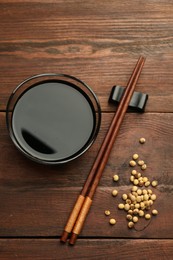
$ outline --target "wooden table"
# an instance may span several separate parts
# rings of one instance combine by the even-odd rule
[[[91,0],[87,1],[71,0],[64,1],[60,0],[29,1],[15,0],[0,0],[0,76],[1,80],[0,93],[0,259],[134,259],[173,259],[173,176],[172,169],[173,147],[172,137],[173,133],[173,2],[169,0],[136,0],[132,1],[124,0]],[[33,162],[23,156],[14,146],[8,135],[5,119],[6,104],[10,94],[17,85],[26,78],[36,74],[49,72],[69,74],[79,78],[91,86],[100,101],[102,112],[102,125],[98,136],[94,144],[83,156],[68,164],[60,166],[44,166]],[[80,237],[74,247],[58,242],[69,214],[85,180],[111,121],[116,107],[108,103],[108,99],[112,86],[116,84],[125,86],[137,60],[140,55],[144,55],[147,59],[137,86],[136,90],[149,94],[149,100],[144,114],[127,112],[94,198],[93,204]],[[129,180],[131,170],[129,166],[129,161],[133,153],[138,153],[146,162],[148,167],[142,174],[152,180],[157,179],[159,184],[156,189],[152,188],[157,197],[153,207],[159,210],[158,216],[154,217],[148,226],[144,228],[148,221],[144,220],[137,224],[138,229],[145,228],[141,231],[127,229],[126,212],[117,209],[118,203],[122,202],[121,195],[129,192],[132,186]],[[109,225],[109,218],[103,214],[106,209],[111,210],[111,217],[116,218],[117,222],[114,226]],[[118,183],[113,182],[111,177],[117,173],[120,178]],[[120,192],[116,198],[112,197],[111,193],[114,188]],[[141,146],[138,141],[140,137],[145,137],[147,142]]]

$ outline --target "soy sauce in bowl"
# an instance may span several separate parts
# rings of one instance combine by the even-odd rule
[[[95,139],[99,130],[101,117],[100,108],[97,98],[91,89],[83,82],[73,77],[67,75],[49,74],[45,74],[35,76],[21,83],[12,94],[7,105],[7,124],[12,140],[19,150],[31,159],[41,163],[54,164],[64,163],[74,159],[84,153],[91,145]]]

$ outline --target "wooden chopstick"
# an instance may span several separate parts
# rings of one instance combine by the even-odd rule
[[[132,74],[127,85],[127,87],[121,101],[119,105],[116,113],[113,119],[110,127],[99,151],[95,161],[86,181],[80,194],[76,202],[68,220],[63,233],[61,239],[62,242],[66,242],[69,233],[71,233],[72,229],[73,229],[73,234],[70,240],[71,245],[72,243],[73,245],[75,241],[78,234],[74,233],[80,231],[78,227],[78,231],[76,231],[76,228],[73,228],[76,221],[77,217],[80,221],[80,216],[81,214],[79,216],[80,211],[83,207],[84,201],[86,205],[86,201],[85,198],[92,182],[93,182],[93,184],[87,198],[87,203],[92,199],[88,200],[89,196],[92,198],[95,192],[96,188],[98,184],[96,186],[96,179],[99,183],[98,177],[100,173],[100,175],[99,179],[101,176],[101,172],[103,171],[116,136],[121,123],[119,118],[123,119],[121,115],[123,113],[125,114],[128,104],[126,106],[126,110],[124,107],[127,97],[133,93],[133,90],[131,91],[132,93],[129,94],[131,86],[131,85],[135,87],[138,78],[142,69],[144,61],[144,58],[141,56],[138,61]],[[104,160],[103,161],[103,157],[104,153],[106,156]],[[128,98],[129,99],[128,103],[129,103],[131,97]],[[119,121],[118,127],[116,126]],[[98,166],[101,171],[97,169],[98,168]],[[141,68],[140,70],[138,69]],[[107,151],[106,153],[104,152]],[[97,176],[96,174],[97,171]],[[93,181],[94,178],[94,183]]]
[[[129,81],[120,106],[115,115],[108,132],[111,132],[111,136],[109,140],[108,139],[107,147],[105,151],[101,161],[99,165],[93,182],[89,192],[87,196],[86,197],[81,210],[77,219],[74,227],[72,233],[69,244],[73,245],[74,244],[77,238],[77,237],[80,233],[87,215],[91,206],[93,197],[100,180],[107,161],[116,137],[121,124],[124,117],[133,93],[138,79],[142,70],[145,60],[143,57],[140,57],[138,61],[134,71]],[[119,113],[121,113],[120,115],[119,117]]]

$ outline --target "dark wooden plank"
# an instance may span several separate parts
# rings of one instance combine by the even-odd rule
[[[172,113],[166,113],[157,114],[146,113],[144,114],[127,114],[121,128],[112,151],[107,165],[104,172],[100,185],[105,186],[110,185],[110,177],[117,172],[121,175],[120,185],[129,185],[129,175],[130,169],[128,164],[133,153],[137,152],[147,163],[148,167],[145,173],[147,176],[151,176],[158,179],[162,185],[173,184],[172,173],[172,168],[173,146],[172,140],[173,124],[172,126],[173,117]],[[45,186],[50,188],[65,187],[80,187],[82,186],[91,167],[98,150],[105,135],[113,115],[114,114],[107,113],[103,114],[102,123],[99,135],[94,144],[85,154],[76,160],[68,164],[60,166],[44,166],[35,163],[24,157],[14,146],[8,135],[5,123],[5,114],[0,112],[0,155],[0,177],[1,179],[0,186],[7,189],[21,187],[25,188],[30,187],[34,187],[41,188]],[[141,136],[145,137],[147,141],[144,145],[140,145],[138,141]]]
[[[44,1],[41,5],[39,1],[31,3],[27,1],[15,1],[15,3],[6,1],[1,1],[1,22],[3,26],[2,31],[5,40],[14,40],[14,33],[18,36],[17,39],[46,39],[50,38],[53,39],[61,37],[67,39],[69,35],[72,38],[76,38],[78,35],[86,39],[95,37],[94,38],[110,39],[114,38],[119,39],[117,32],[122,35],[125,43],[127,38],[125,33],[128,33],[128,38],[132,37],[134,40],[136,35],[134,33],[138,28],[139,32],[138,36],[149,36],[146,38],[154,38],[153,31],[160,39],[161,33],[164,29],[164,35],[172,31],[168,24],[172,22],[171,12],[173,8],[172,4],[170,0],[166,0],[163,5],[163,1],[153,1],[147,0],[144,5],[142,1],[135,0],[132,6],[127,0],[122,3],[119,1],[114,1],[112,0],[107,3],[104,1],[94,1],[90,0],[85,3],[78,1],[53,1]],[[22,22],[24,28],[20,26],[18,32],[15,26]],[[9,27],[9,21],[14,23]],[[27,25],[28,30],[26,32],[24,29]],[[30,8],[30,12],[28,14],[28,8]],[[110,28],[107,32],[106,28]],[[138,24],[136,21],[138,18]],[[132,28],[131,25],[135,25]],[[116,25],[114,22],[116,20]]]
[[[99,240],[95,239],[91,240],[78,240],[77,244],[73,248],[72,246],[59,244],[59,242],[55,239],[12,239],[14,240],[6,239],[0,239],[0,259],[6,260],[7,259],[49,259],[80,259],[98,259],[102,260],[106,259],[115,260],[113,259],[121,260],[129,259],[148,260],[146,259],[154,260],[156,259],[171,260],[173,255],[173,240],[155,240],[145,239],[137,240],[115,239]]]
[[[0,6],[1,11],[0,16],[1,27],[0,60],[1,69],[0,73],[1,81],[0,110],[5,109],[8,98],[13,89],[24,79],[35,74],[47,72],[56,72],[70,74],[80,78],[88,83],[93,89],[99,97],[103,110],[109,111],[113,111],[113,106],[108,106],[107,102],[111,87],[116,84],[126,85],[131,72],[137,59],[140,54],[144,54],[147,58],[147,60],[137,88],[140,91],[147,92],[150,96],[147,108],[147,111],[164,112],[172,112],[172,105],[173,100],[172,89],[172,36],[173,21],[172,17],[173,7],[172,3],[168,0],[164,1],[152,1],[134,1],[133,6],[127,0],[122,3],[119,1],[109,1],[109,4],[104,1],[87,1],[87,3],[70,1],[45,1],[41,4],[37,1],[27,2],[29,1],[1,1]]]
[[[83,57],[84,50],[79,46],[79,54],[77,52],[74,58],[71,54],[66,54],[65,48],[71,48],[69,43],[52,43],[57,48],[62,48],[57,46],[63,44],[62,55],[56,54],[51,55],[47,54],[48,49],[51,48],[51,43],[43,43],[43,47],[38,47],[30,46],[30,43],[20,43],[15,47],[20,51],[14,50],[11,52],[1,51],[1,56],[0,63],[2,68],[0,72],[1,80],[0,110],[5,109],[9,97],[14,88],[25,79],[36,74],[50,72],[63,73],[72,75],[79,78],[87,83],[96,93],[100,101],[102,110],[105,111],[113,111],[115,110],[114,106],[108,104],[108,100],[112,86],[119,84],[125,87],[136,62],[140,54],[144,54],[147,58],[147,60],[137,86],[136,90],[149,94],[149,100],[145,110],[148,112],[172,112],[172,107],[171,105],[173,101],[172,88],[172,55],[168,53],[161,55],[147,55],[142,51],[135,55],[129,54],[126,55],[112,54],[110,45],[108,55],[103,50],[103,56],[100,58],[99,51],[99,45],[97,54],[94,58],[92,54],[87,54],[87,57]],[[86,43],[82,44],[84,49],[93,48],[91,43]],[[7,49],[11,48],[6,42],[5,44]],[[101,48],[106,49],[106,42]],[[73,45],[78,46],[80,42]],[[31,54],[27,50],[28,48],[31,52]]]
[[[1,199],[0,208],[0,237],[33,237],[60,236],[67,220],[69,214],[80,190],[79,188],[50,188],[45,185],[44,187],[40,188],[30,186],[16,189],[12,188],[0,188]],[[124,193],[129,193],[131,186],[120,185],[120,186],[114,185],[110,178],[110,186],[106,188],[98,188],[94,198],[93,204],[90,211],[81,234],[80,237],[95,237],[134,238],[173,238],[173,227],[172,214],[173,210],[172,197],[172,185],[159,185],[157,189],[152,189],[157,196],[157,199],[154,203],[152,209],[156,208],[159,212],[158,217],[153,217],[151,222],[141,218],[136,225],[136,229],[129,230],[127,226],[126,212],[118,209],[118,204],[123,202],[120,196]],[[110,226],[109,221],[109,217],[105,216],[104,211],[108,209],[111,213],[110,218],[114,218],[118,221],[115,226]],[[119,191],[119,195],[116,198],[112,197],[111,192],[115,187]]]

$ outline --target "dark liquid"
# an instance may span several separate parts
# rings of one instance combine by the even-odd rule
[[[28,154],[40,160],[51,161],[56,161],[65,160],[81,152],[81,150],[85,148],[91,139],[94,128],[95,120],[95,116],[92,104],[83,91],[71,84],[63,81],[51,81],[47,82],[43,82],[26,90],[18,100],[14,108],[12,119],[12,125],[14,136],[22,149]]]

